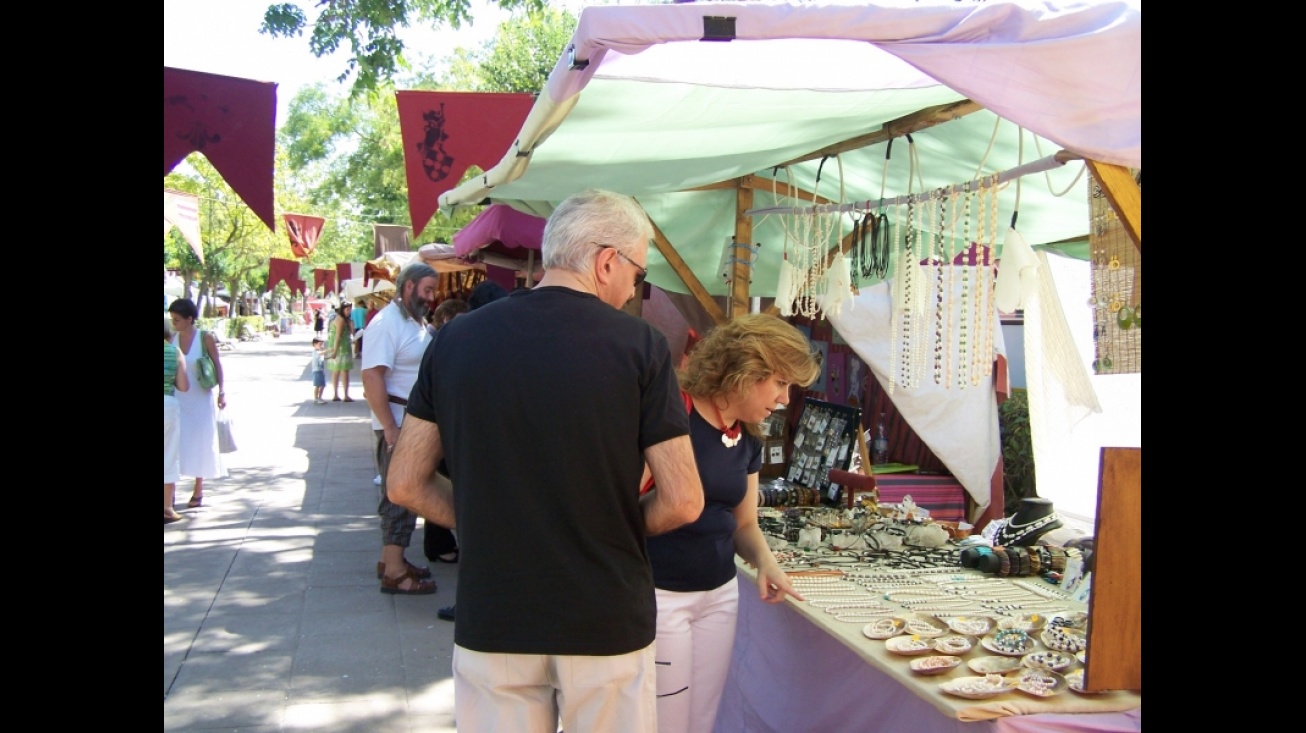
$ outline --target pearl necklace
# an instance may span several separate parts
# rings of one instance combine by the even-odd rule
[[[1059,520],[1059,517],[1055,511],[1044,516],[1021,525],[1015,524],[1009,520],[1000,530],[998,536],[1001,545],[1018,545],[1039,530]]]

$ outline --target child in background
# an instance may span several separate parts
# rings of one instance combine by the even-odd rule
[[[326,383],[325,370],[325,341],[321,338],[314,338],[312,344],[314,351],[311,363],[314,392],[314,400],[316,404],[326,404],[322,398]]]

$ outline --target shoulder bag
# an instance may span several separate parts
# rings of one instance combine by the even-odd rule
[[[200,340],[202,354],[196,361],[197,372],[196,379],[200,387],[206,390],[212,389],[217,383],[216,368],[212,359],[208,354],[203,339],[205,331],[199,330],[196,337]]]

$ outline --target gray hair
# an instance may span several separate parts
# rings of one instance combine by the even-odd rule
[[[550,216],[544,230],[542,249],[542,263],[545,269],[558,269],[582,273],[589,265],[600,247],[611,247],[628,256],[633,256],[632,243],[647,243],[653,236],[653,226],[643,208],[630,196],[600,189],[587,189],[571,196],[560,203]]]
[[[402,300],[405,286],[408,282],[418,283],[429,276],[438,278],[438,273],[429,265],[420,261],[415,261],[404,267],[397,276],[395,281],[396,297]],[[407,313],[407,306],[403,310]]]

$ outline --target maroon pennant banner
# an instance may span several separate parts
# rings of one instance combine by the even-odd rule
[[[269,258],[269,271],[267,283],[265,290],[270,291],[280,282],[285,281],[293,293],[297,288],[302,291],[304,283],[299,277],[300,263],[296,261],[276,258]]]
[[[168,174],[191,152],[202,152],[240,199],[270,228],[275,232],[274,183],[276,84],[173,68],[164,66],[164,176]]]
[[[438,199],[441,194],[456,187],[471,164],[487,170],[497,164],[517,137],[534,101],[534,95],[517,93],[452,92],[438,91],[396,91],[401,128],[411,221],[415,237],[419,235],[439,207]]]
[[[300,214],[286,213],[282,215],[286,225],[286,229],[293,254],[297,257],[306,258],[310,256],[314,250],[326,220],[321,217]]]
[[[314,292],[322,288],[324,295],[332,293],[336,291],[336,273],[333,269],[314,269]]]

